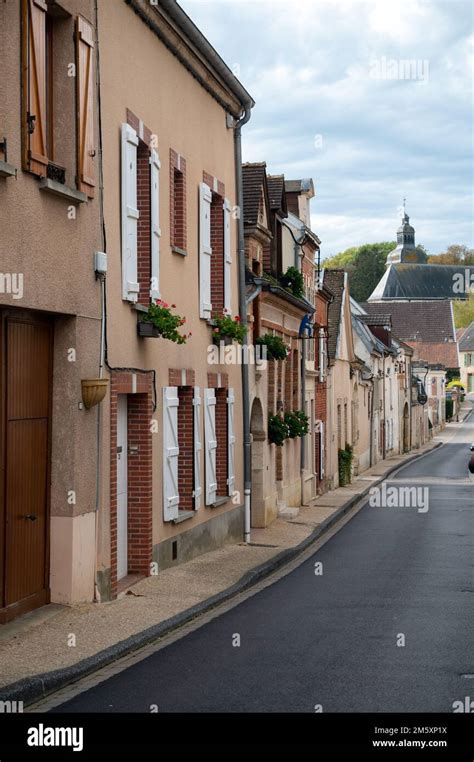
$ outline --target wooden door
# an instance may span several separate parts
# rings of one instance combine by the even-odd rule
[[[2,322],[2,450],[0,463],[2,467],[2,499],[0,503],[0,522],[3,534],[1,566],[2,570],[0,622],[24,612],[49,601],[48,539],[49,535],[49,458],[52,363],[52,325],[47,322],[7,317]]]

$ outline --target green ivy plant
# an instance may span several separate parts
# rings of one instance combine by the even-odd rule
[[[309,417],[301,410],[285,413],[284,419],[287,426],[290,438],[303,437],[309,432]]]
[[[346,444],[345,449],[339,449],[338,452],[339,486],[343,487],[350,483],[352,478],[352,472],[353,450],[352,446],[350,444]]]
[[[281,337],[270,334],[266,334],[258,338],[257,337],[255,344],[262,347],[266,347],[266,358],[270,360],[285,360],[288,354],[288,347],[281,338]]]
[[[141,316],[141,321],[145,323],[151,323],[157,330],[160,336],[173,342],[179,344],[184,344],[192,334],[191,332],[187,334],[181,334],[178,329],[186,323],[186,318],[172,313],[172,309],[176,308],[175,304],[170,305],[162,300],[159,299],[151,303],[146,313]]]
[[[222,314],[215,314],[212,319],[213,325],[213,330],[214,338],[218,341],[221,339],[228,338],[236,341],[240,344],[243,344],[244,338],[247,332],[247,327],[242,325],[240,316],[236,315],[234,318],[224,310]]]
[[[281,285],[288,289],[295,297],[300,298],[304,297],[304,282],[302,273],[294,266],[290,266],[281,277],[280,280]]]
[[[277,446],[281,447],[289,436],[288,427],[282,415],[277,414],[269,416],[268,423],[268,437],[269,441]]]

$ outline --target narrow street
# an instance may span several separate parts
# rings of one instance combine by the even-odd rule
[[[467,480],[469,442],[474,441],[474,426],[471,414],[450,443],[402,469],[388,485],[428,487],[428,509],[367,506],[311,558],[283,578],[197,630],[58,707],[55,712],[148,712],[153,704],[162,712],[313,712],[318,704],[324,712],[452,712],[452,703],[472,694],[474,670],[473,613],[474,573],[474,485]],[[321,561],[323,574],[315,574],[316,563]]]

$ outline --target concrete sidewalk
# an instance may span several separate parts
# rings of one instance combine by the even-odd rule
[[[83,604],[72,608],[50,605],[0,628],[0,699],[23,700],[26,705],[69,683],[162,636],[237,594],[293,559],[338,522],[368,491],[404,463],[410,462],[446,442],[457,432],[458,424],[449,424],[441,435],[413,453],[389,458],[361,474],[350,486],[332,491],[301,508],[295,519],[277,519],[269,528],[252,530],[251,545],[236,544],[211,552],[139,582],[114,602],[99,604]]]

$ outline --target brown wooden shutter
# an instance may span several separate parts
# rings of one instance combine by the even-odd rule
[[[94,196],[94,159],[95,153],[94,132],[93,95],[94,90],[93,71],[93,50],[94,46],[92,25],[79,15],[76,20],[77,106],[77,188],[84,192],[90,197]]]
[[[46,46],[46,16],[47,6],[45,0],[23,0],[23,24],[24,32],[23,55],[23,103],[24,165],[26,169],[41,176],[45,176],[48,162],[47,149],[47,127],[46,123],[47,99]]]

